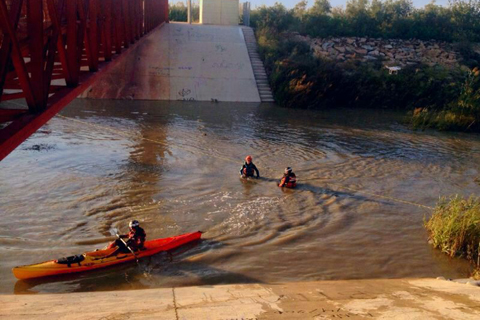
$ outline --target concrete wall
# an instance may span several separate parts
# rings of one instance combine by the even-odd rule
[[[243,33],[240,26],[221,26],[191,25],[183,23],[169,23],[151,33],[142,40],[135,49],[122,58],[118,65],[110,71],[102,75],[96,83],[81,95],[86,98],[103,99],[167,100],[186,100],[209,101],[213,100],[236,102],[261,102]]]
[[[239,25],[239,0],[200,0],[200,24],[223,25]]]

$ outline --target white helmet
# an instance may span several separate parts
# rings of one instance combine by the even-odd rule
[[[139,222],[137,220],[133,220],[129,222],[129,228],[134,228],[139,227]]]

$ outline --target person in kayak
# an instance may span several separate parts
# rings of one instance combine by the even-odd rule
[[[288,168],[285,168],[284,174],[278,186],[280,187],[295,188],[297,185],[296,175],[293,172],[291,167],[286,167]]]
[[[130,252],[129,248],[136,251],[144,249],[144,245],[146,238],[146,234],[143,228],[139,227],[139,223],[136,219],[129,222],[129,233],[126,235],[120,235],[120,238],[124,239],[125,243],[120,239],[118,239],[110,244],[107,248],[108,249],[118,248],[113,253],[108,256],[111,256],[119,252],[126,253]],[[128,248],[124,245],[127,244]]]
[[[240,174],[243,178],[254,177],[254,173],[256,173],[256,178],[260,178],[259,171],[252,161],[252,157],[249,155],[245,158],[245,162],[242,167],[240,171]]]

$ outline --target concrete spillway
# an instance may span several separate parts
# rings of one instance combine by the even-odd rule
[[[156,30],[149,35],[112,70],[104,75],[91,87],[83,93],[82,97],[101,99],[187,100],[208,101],[212,100],[239,102],[260,102],[260,97],[244,37],[240,26],[216,26],[192,25],[181,23],[169,23]]]

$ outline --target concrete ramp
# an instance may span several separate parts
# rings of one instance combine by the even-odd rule
[[[170,100],[186,100],[209,101],[213,100],[239,102],[260,102],[260,97],[241,27],[235,26],[218,26],[190,25],[182,23],[171,23],[165,25],[143,39],[133,51],[124,57],[114,69],[104,75],[91,87],[84,92],[81,97],[100,99]]]
[[[208,285],[204,286],[104,292],[84,292],[61,294],[32,294],[0,295],[0,319],[30,320],[35,319],[139,319],[171,320],[176,319],[214,320],[239,319],[292,320],[346,319],[351,320],[373,319],[404,320],[445,319],[476,320],[480,319],[480,289],[473,285],[466,285],[443,280],[427,279],[374,279],[370,280],[350,280],[271,284],[252,284]]]

